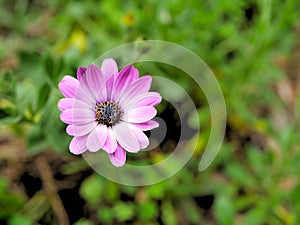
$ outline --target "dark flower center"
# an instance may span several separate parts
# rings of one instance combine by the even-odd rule
[[[95,111],[96,113],[96,120],[100,125],[100,123],[107,126],[107,127],[111,127],[117,123],[120,119],[122,112],[119,106],[118,102],[106,101],[104,102],[100,102],[96,103]]]

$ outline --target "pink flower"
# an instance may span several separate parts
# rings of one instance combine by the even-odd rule
[[[116,62],[110,58],[104,60],[102,64],[101,69],[93,64],[86,67],[79,67],[77,73],[77,79],[70,76],[64,76],[58,86],[65,98],[60,99],[58,103],[58,107],[61,112],[60,118],[64,123],[68,124],[66,131],[68,134],[74,136],[70,144],[70,151],[74,154],[80,154],[86,151],[95,152],[102,149],[108,153],[110,161],[113,165],[118,167],[123,166],[126,160],[126,151],[133,153],[137,153],[140,149],[146,148],[149,144],[149,140],[143,131],[150,130],[159,126],[157,122],[151,120],[157,113],[154,107],[161,102],[161,97],[158,93],[149,91],[152,81],[151,76],[144,76],[139,79],[139,73],[137,69],[131,65],[125,66],[118,74],[118,68]]]

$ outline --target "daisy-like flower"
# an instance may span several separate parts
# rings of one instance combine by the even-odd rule
[[[158,123],[152,120],[157,113],[154,107],[161,102],[161,97],[159,93],[149,91],[152,81],[151,76],[143,76],[139,78],[139,72],[134,66],[130,65],[126,66],[119,72],[116,62],[113,59],[109,58],[103,61],[101,69],[93,64],[86,67],[79,67],[77,73],[77,79],[71,76],[64,76],[58,85],[59,89],[65,98],[60,99],[58,103],[58,107],[61,112],[60,118],[64,123],[68,124],[66,131],[69,135],[74,136],[69,146],[70,150],[73,154],[80,154],[86,151],[95,152],[101,149],[107,152],[110,160],[113,165],[118,167],[123,166],[126,160],[126,151],[133,153],[137,153],[140,149],[146,148],[149,144],[149,138],[142,132],[158,127]]]

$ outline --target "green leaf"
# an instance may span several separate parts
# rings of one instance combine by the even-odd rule
[[[162,182],[160,183],[149,186],[148,185],[145,189],[145,191],[150,198],[155,199],[162,199],[166,191],[166,183],[164,182]]]
[[[40,88],[39,93],[38,99],[37,106],[39,109],[45,107],[46,104],[50,94],[51,90],[50,86],[48,86],[50,85],[46,83]]]
[[[253,209],[249,210],[245,216],[245,218],[243,224],[256,225],[264,224],[264,222],[268,222],[267,217],[266,219],[266,214],[265,210],[261,207],[254,207]]]
[[[90,221],[85,219],[82,219],[80,220],[73,225],[92,225],[94,224]]]
[[[61,166],[61,172],[65,175],[69,175],[73,174],[78,173],[89,168],[91,168],[90,167],[85,160],[81,159],[74,161],[68,163]]]
[[[182,206],[184,210],[186,217],[190,223],[191,224],[200,224],[201,220],[201,214],[199,213],[200,211],[196,204],[191,199],[187,199],[182,202]]]
[[[43,132],[40,126],[36,125],[32,127],[27,134],[26,139],[27,148],[28,152],[32,154],[36,154],[44,150],[48,145],[46,141],[45,142],[45,137]]]
[[[56,69],[53,77],[54,81],[57,80],[57,76],[58,78],[63,69],[65,64],[64,59],[65,58],[60,58],[59,60],[58,58],[56,65]]]
[[[38,86],[30,82],[23,82],[16,85],[16,105],[19,113],[26,116],[29,120],[33,118],[33,114],[36,110],[37,109],[38,91]]]
[[[214,211],[215,216],[218,222],[218,224],[225,225],[231,225],[233,224],[234,210],[233,204],[230,198],[229,197],[224,195],[225,196],[219,196],[216,200]]]
[[[169,225],[174,225],[178,224],[177,222],[176,213],[170,201],[165,200],[162,205],[162,219],[164,223],[164,224]]]
[[[15,193],[7,189],[8,188],[7,181],[3,179],[1,179],[0,192],[0,219],[3,219],[8,218],[14,214],[19,211],[20,208],[24,205],[25,199],[23,196],[17,193]]]
[[[113,210],[115,217],[119,222],[123,222],[132,219],[134,215],[135,208],[134,204],[130,203],[117,202],[114,206],[112,210]]]
[[[22,117],[21,115],[13,116],[12,114],[11,116],[7,116],[3,118],[0,118],[0,125],[4,125],[17,124],[20,120],[21,122]]]
[[[156,204],[154,202],[150,201],[146,201],[146,202],[139,204],[137,210],[138,213],[137,214],[140,220],[145,221],[150,220],[154,220],[158,215],[158,208]]]
[[[255,186],[256,182],[253,178],[252,176],[244,166],[237,163],[233,163],[233,162],[229,164],[228,165],[226,169],[226,174],[234,181],[241,185],[249,187],[249,186],[251,187]]]
[[[71,137],[67,135],[65,131],[66,125],[62,122],[61,122],[59,118],[60,112],[57,108],[56,104],[57,102],[56,98],[52,98],[54,99],[51,99],[48,105],[44,108],[42,116],[40,123],[40,125],[43,129],[44,134],[49,145],[56,151],[60,153],[68,153],[69,151],[69,144],[71,140]]]
[[[91,175],[91,176],[84,180],[80,188],[80,194],[87,202],[93,206],[100,202],[104,190],[104,185],[103,181],[99,175]]]
[[[265,171],[268,170],[271,165],[270,152],[264,152],[258,149],[250,147],[250,148],[245,149],[247,150],[246,152],[249,164],[250,164],[251,170],[253,170],[256,177],[256,180],[260,182],[260,179],[264,181],[262,182],[266,182],[265,175]]]
[[[2,177],[0,177],[0,192],[4,190],[8,187],[8,181]]]
[[[64,66],[64,62],[63,58],[55,59],[52,57],[50,53],[48,53],[44,58],[44,67],[47,75],[54,85],[56,85],[57,78],[58,78]]]
[[[133,186],[129,186],[125,185],[127,186],[122,186],[122,191],[128,195],[130,196],[134,196],[135,195],[137,191],[137,187]]]
[[[54,60],[49,52],[48,55],[47,53],[44,59],[44,67],[47,74],[50,79],[52,80],[52,76],[54,72],[54,67],[55,65]]]
[[[19,212],[23,215],[35,221],[37,221],[41,219],[47,212],[51,207],[49,201],[47,197],[43,191],[39,191],[28,201],[26,203],[21,209]]]
[[[291,194],[292,199],[294,203],[299,205],[300,208],[300,182],[293,190]]]
[[[97,215],[99,219],[100,220],[105,224],[112,224],[113,219],[114,217],[114,213],[112,209],[111,208],[103,207],[103,206],[98,210]]]
[[[9,219],[8,224],[9,225],[32,225],[34,224],[33,221],[32,221],[28,218],[20,214],[15,214],[14,216]]]
[[[114,202],[115,200],[119,198],[120,192],[119,187],[116,183],[109,181],[108,181],[104,184],[106,184],[105,187],[106,190],[109,190],[109,192],[107,192],[105,196],[104,196],[106,200],[110,202]]]
[[[15,74],[14,74],[10,71],[5,71],[5,72],[0,74],[0,94],[2,95],[6,95],[12,97],[13,97],[16,83],[16,78]]]
[[[37,89],[45,82],[46,78],[45,73],[43,69],[42,58],[40,55],[35,52],[26,52],[24,51],[19,54],[20,58],[20,70],[16,72],[28,82],[32,82]]]

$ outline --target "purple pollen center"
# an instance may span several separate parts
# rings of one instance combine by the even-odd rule
[[[100,124],[106,125],[107,127],[111,127],[117,123],[120,120],[122,112],[119,106],[118,102],[106,101],[104,102],[97,102],[96,104],[95,111],[96,117],[96,121]]]

